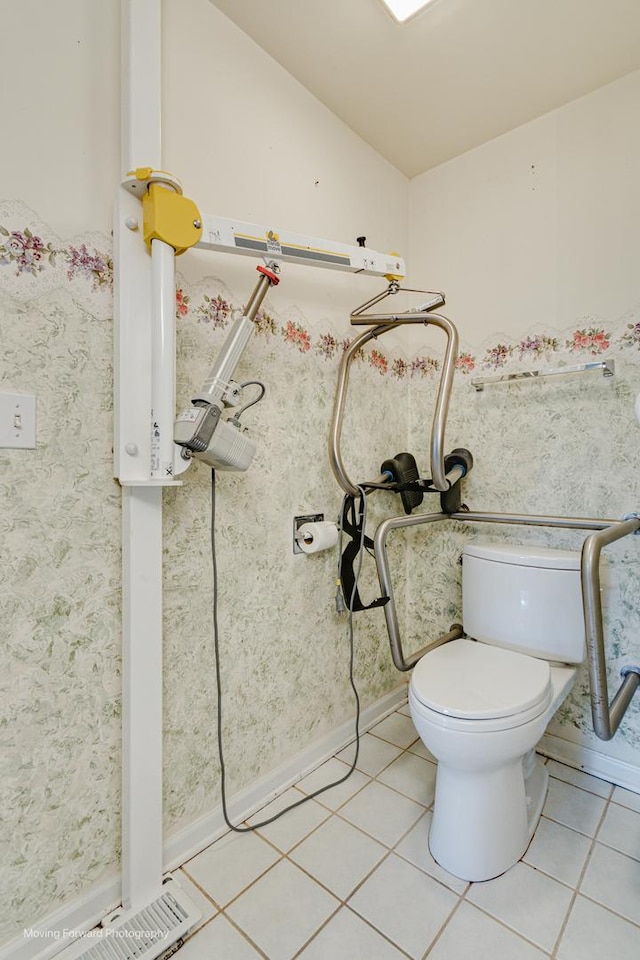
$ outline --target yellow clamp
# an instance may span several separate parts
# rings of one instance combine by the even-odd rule
[[[129,174],[125,186],[135,195],[145,190],[142,196],[143,218],[143,237],[149,248],[153,239],[161,240],[174,248],[176,255],[181,254],[200,241],[202,234],[202,225],[200,213],[195,203],[182,195],[182,188],[178,180],[170,174],[148,168],[138,168]]]
[[[173,247],[177,256],[199,242],[202,235],[202,227],[200,214],[196,205],[192,200],[172,191],[159,183],[152,183],[142,200],[143,212],[143,234],[145,242],[150,245],[152,240],[159,239]]]

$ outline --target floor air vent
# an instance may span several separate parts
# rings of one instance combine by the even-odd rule
[[[60,960],[151,960],[155,960],[171,950],[172,946],[178,943],[196,923],[201,916],[200,912],[172,878],[163,885],[162,893],[146,907],[134,913],[115,912],[100,926],[90,931],[59,955]]]

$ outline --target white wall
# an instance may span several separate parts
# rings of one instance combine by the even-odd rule
[[[0,94],[3,148],[0,152],[0,199],[22,199],[66,238],[87,230],[110,231],[114,192],[119,176],[119,2],[115,0],[58,0],[54,3],[43,3],[39,0],[22,0],[18,3],[4,2],[1,9],[0,56],[4,77]]]
[[[164,165],[182,179],[186,192],[195,199],[203,211],[350,243],[363,234],[372,249],[407,251],[407,179],[372,150],[207,0],[168,1],[164,6],[165,68],[164,73]],[[352,277],[300,269],[285,269],[281,289],[275,292],[276,301],[296,301],[300,296],[317,317],[333,307],[347,312],[380,288],[380,280],[365,278],[355,284]],[[194,254],[183,269],[247,276],[247,261]]]
[[[519,334],[535,325],[561,330],[583,316],[617,317],[638,301],[637,262],[639,235],[640,182],[637,173],[637,157],[640,151],[640,127],[636,121],[640,84],[639,71],[413,179],[410,189],[410,242],[412,279],[446,291],[448,308],[464,339],[477,344],[499,332]]]

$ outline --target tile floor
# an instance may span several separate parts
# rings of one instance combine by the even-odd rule
[[[637,960],[640,956],[640,796],[549,760],[550,788],[543,815],[533,840],[521,861],[499,879],[469,884],[448,875],[429,856],[427,841],[436,769],[418,738],[405,705],[363,736],[358,767],[347,781],[254,833],[226,835],[183,866],[178,877],[201,906],[204,916],[200,926],[181,949],[178,960],[291,960],[399,960],[407,957],[434,960],[610,960]],[[354,750],[348,747],[256,815],[255,823],[344,773]]]

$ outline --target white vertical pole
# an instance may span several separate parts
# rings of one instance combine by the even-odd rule
[[[139,166],[150,166],[154,169],[161,169],[161,0],[121,0],[122,48],[121,66],[122,72],[121,158],[123,175]]]
[[[162,816],[162,487],[126,485],[123,489],[123,593],[122,597],[123,633],[123,828],[122,843],[123,905],[126,909],[139,910],[157,897],[161,889],[163,836]]]
[[[152,377],[151,476],[158,479],[171,479],[174,474],[174,451],[173,430],[175,418],[175,355],[176,345],[175,322],[175,251],[169,244],[157,239],[151,242],[152,278]]]
[[[135,262],[120,253],[118,265],[124,299],[116,301],[118,333],[117,374],[117,441],[123,445],[116,455],[116,467],[123,486],[123,834],[122,839],[123,907],[138,911],[158,896],[161,888],[163,827],[162,822],[162,484],[151,479],[150,442],[153,320],[151,257],[137,252]],[[122,32],[122,175],[143,165],[161,169],[161,0],[121,0]],[[142,219],[139,201],[120,196],[117,216]],[[139,230],[130,237],[130,230],[120,222],[116,226],[124,247],[131,241],[143,246]],[[134,359],[143,388],[133,383],[129,346],[135,345]]]

